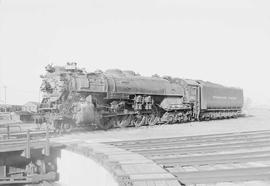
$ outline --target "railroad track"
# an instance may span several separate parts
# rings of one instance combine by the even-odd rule
[[[106,142],[105,144],[129,151],[143,156],[153,161],[168,172],[172,174],[182,185],[203,184],[213,184],[221,182],[234,182],[257,181],[262,180],[270,184],[270,130],[265,130],[263,131],[257,131],[236,133],[232,133],[208,135],[181,137],[150,139],[128,141]]]

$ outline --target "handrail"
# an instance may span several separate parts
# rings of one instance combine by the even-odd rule
[[[21,126],[17,125],[11,125],[11,123],[6,123],[8,124],[4,124],[0,125],[0,128],[5,128],[6,130],[7,139],[9,139],[11,134],[10,129],[11,128],[19,128],[20,133],[22,130]]]
[[[24,133],[19,134],[26,136],[23,138],[12,139],[0,140],[0,145],[19,146],[17,145],[24,146],[25,148],[25,156],[26,158],[30,158],[31,154],[30,152],[31,148],[31,143],[34,142],[34,143],[38,141],[40,142],[44,142],[44,155],[49,156],[50,154],[50,143],[49,136],[50,138],[48,126],[46,129],[46,131],[40,131],[36,132],[28,130]],[[43,139],[38,138],[34,138],[34,137],[35,136],[31,136],[37,134],[45,134],[45,137],[41,138]]]

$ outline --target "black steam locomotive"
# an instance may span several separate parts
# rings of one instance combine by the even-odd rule
[[[46,68],[47,74],[42,76],[43,80],[41,90],[43,93],[43,99],[39,111],[42,118],[56,127],[60,127],[66,130],[70,129],[72,125],[83,126],[96,126],[102,129],[108,129],[114,127],[121,127],[150,125],[180,123],[198,120],[207,120],[237,117],[241,114],[241,110],[243,105],[243,90],[238,88],[226,87],[221,85],[203,81],[177,78],[155,76],[149,77],[145,77],[137,74],[132,71],[108,70],[106,72],[98,71],[90,73],[78,68],[76,63],[67,63],[66,67],[49,65]]]

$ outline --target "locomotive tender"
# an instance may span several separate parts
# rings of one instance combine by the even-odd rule
[[[43,80],[41,88],[43,95],[41,106],[39,110],[43,118],[52,123],[57,127],[61,126],[65,129],[70,129],[71,125],[83,126],[94,125],[102,129],[108,129],[114,127],[120,127],[150,125],[165,123],[166,124],[179,123],[198,120],[203,120],[218,119],[236,117],[240,115],[243,104],[243,90],[238,88],[227,87],[205,81],[166,77],[160,77],[157,75],[150,77],[145,77],[137,74],[132,71],[108,70],[104,72],[98,71],[92,73],[88,73],[83,69],[77,68],[77,63],[67,63],[66,67],[49,65],[46,68],[47,74],[41,77]]]

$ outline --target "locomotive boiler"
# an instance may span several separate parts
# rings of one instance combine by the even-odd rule
[[[121,127],[164,124],[180,123],[189,121],[227,118],[239,116],[243,105],[243,89],[222,86],[217,84],[196,80],[166,77],[160,77],[157,75],[150,77],[145,77],[130,71],[123,71],[115,69],[103,72],[97,71],[89,73],[82,69],[78,68],[76,63],[68,63],[65,67],[49,65],[46,68],[47,74],[41,77],[43,80],[41,88],[43,95],[41,106],[39,110],[40,114],[48,123],[52,123],[56,128],[60,126],[65,129],[70,129],[73,125],[82,126],[96,126],[102,129],[108,129],[114,127]]]

